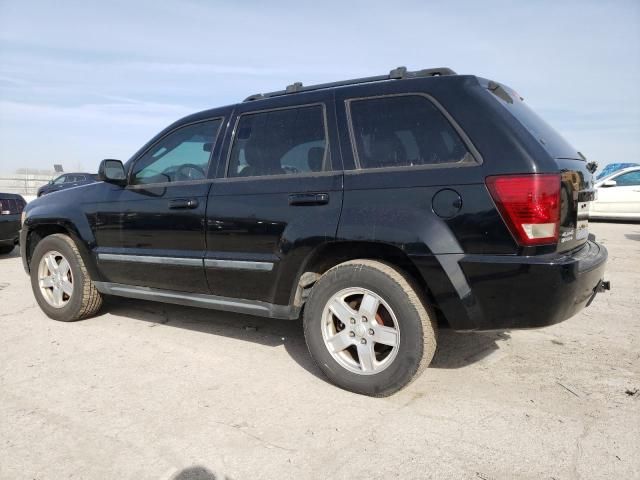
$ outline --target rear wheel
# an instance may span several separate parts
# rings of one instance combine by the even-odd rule
[[[409,384],[432,360],[436,347],[436,330],[435,317],[429,314],[411,280],[397,269],[381,262],[370,260],[355,260],[338,265],[326,272],[315,284],[305,307],[304,322],[305,337],[310,353],[318,365],[331,381],[342,388],[359,393],[374,396],[387,396]]]
[[[102,305],[102,295],[98,292],[90,278],[75,244],[68,236],[61,234],[55,234],[46,237],[37,244],[32,257],[30,266],[32,290],[39,305],[46,315],[53,319],[61,321],[73,321],[88,317],[96,313]]]

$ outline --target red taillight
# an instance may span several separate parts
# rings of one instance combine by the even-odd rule
[[[486,183],[490,193],[509,229],[520,244],[526,246],[557,243],[559,231],[560,203],[560,175],[554,174],[530,174],[528,175],[511,175],[487,177]]]

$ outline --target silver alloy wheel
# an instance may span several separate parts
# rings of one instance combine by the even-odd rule
[[[397,355],[400,343],[400,332],[398,322],[394,312],[382,297],[367,289],[361,288],[347,288],[336,293],[325,306],[322,317],[322,333],[325,345],[332,356],[341,366],[354,373],[368,375],[380,373],[390,365]]]
[[[70,265],[66,258],[60,253],[56,251],[49,251],[43,255],[39,263],[38,272],[38,283],[43,297],[49,304],[55,308],[62,308],[68,303],[73,293],[73,276]]]

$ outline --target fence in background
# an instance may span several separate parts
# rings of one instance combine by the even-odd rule
[[[20,194],[24,196],[35,196],[38,188],[57,176],[56,172],[44,173],[41,172],[32,174],[27,172],[25,173],[0,174],[0,192]]]

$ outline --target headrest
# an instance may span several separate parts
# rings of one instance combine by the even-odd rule
[[[325,151],[325,147],[311,147],[308,152],[308,165],[311,171],[316,172],[322,171]]]

